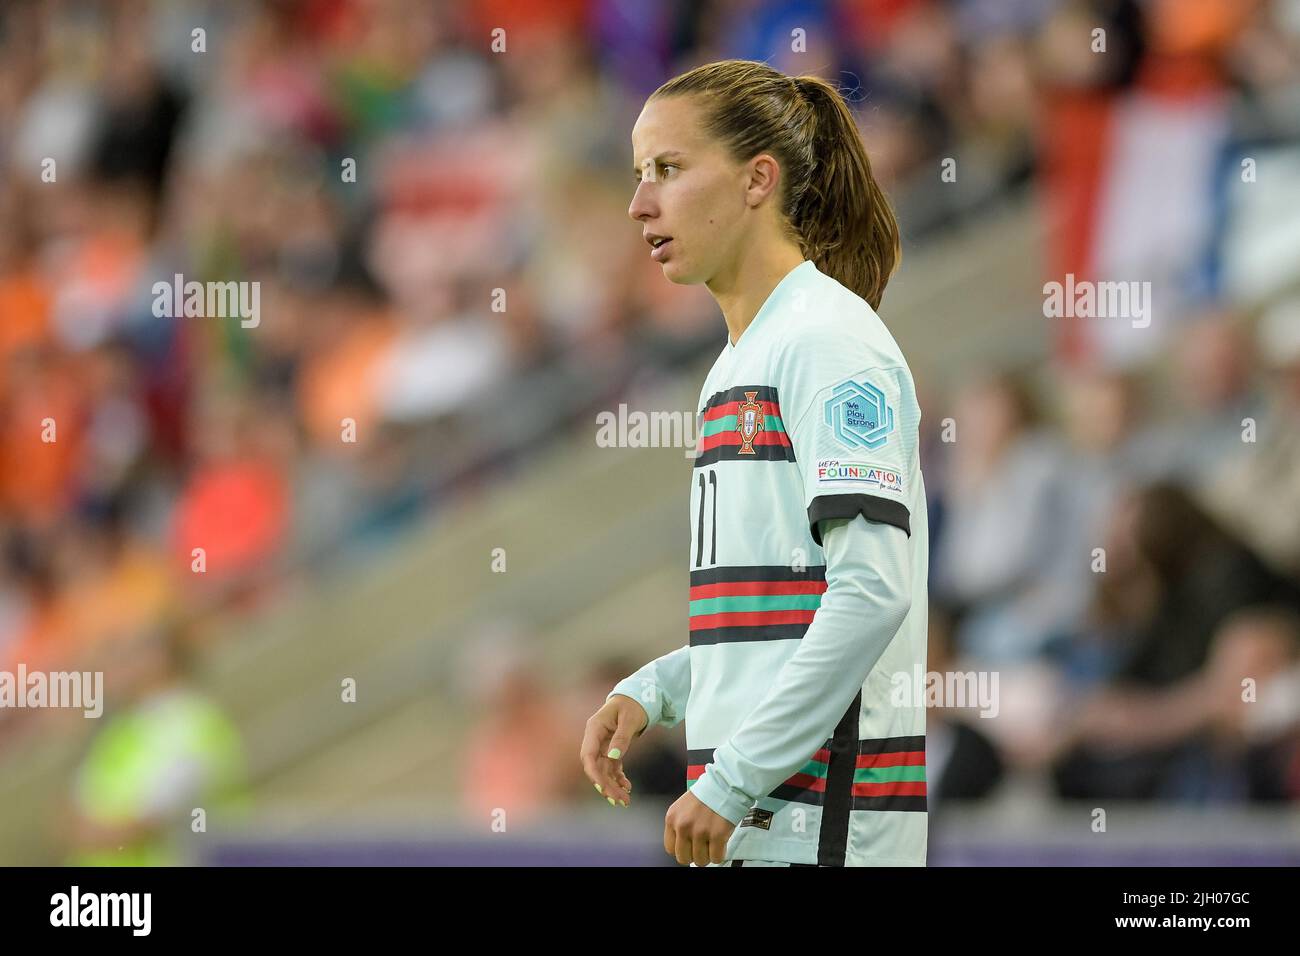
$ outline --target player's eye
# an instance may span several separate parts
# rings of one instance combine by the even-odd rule
[[[666,178],[668,169],[677,170],[681,167],[674,164],[660,163],[657,167],[657,173],[652,177],[652,181]],[[639,185],[643,180],[641,170],[636,170],[633,174],[633,179],[634,185]]]

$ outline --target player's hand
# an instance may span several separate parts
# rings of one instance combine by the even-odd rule
[[[684,866],[694,862],[698,868],[707,866],[710,862],[720,864],[724,861],[727,843],[736,825],[715,812],[688,791],[668,809],[665,820],[664,846],[667,853]]]
[[[583,770],[601,795],[615,804],[630,806],[631,784],[623,772],[623,762],[633,737],[646,727],[648,722],[645,709],[634,699],[621,695],[614,695],[587,721],[580,753]]]

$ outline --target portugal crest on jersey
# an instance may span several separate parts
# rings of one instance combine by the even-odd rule
[[[752,455],[756,454],[752,444],[759,432],[763,429],[764,415],[761,404],[756,401],[757,391],[745,391],[746,401],[737,405],[737,430],[741,439],[741,446],[737,453],[741,455]]]

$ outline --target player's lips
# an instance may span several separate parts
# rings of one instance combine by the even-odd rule
[[[651,258],[657,262],[662,261],[667,252],[666,251],[673,238],[650,233],[645,233],[644,238],[652,247]]]

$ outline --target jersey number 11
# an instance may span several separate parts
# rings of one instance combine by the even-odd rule
[[[703,565],[704,543],[705,501],[707,495],[705,473],[700,473],[698,478],[700,490],[699,508],[696,539],[697,543],[696,567]],[[717,520],[717,479],[716,472],[711,470],[708,474],[708,483],[713,489],[713,502],[711,524],[711,547],[709,564],[716,564]]]

